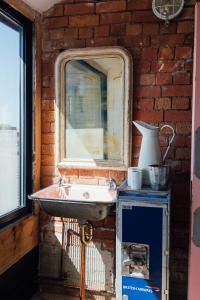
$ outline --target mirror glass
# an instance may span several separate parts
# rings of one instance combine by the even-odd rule
[[[70,51],[66,51],[58,57],[56,65],[56,95],[59,113],[58,135],[59,141],[58,161],[62,163],[74,164],[79,163],[84,163],[94,166],[99,166],[106,164],[110,166],[123,166],[127,164],[129,149],[128,133],[129,127],[130,108],[128,105],[129,97],[129,83],[127,69],[127,63],[128,59],[124,59],[120,53],[111,53],[112,48],[111,50],[86,49]]]
[[[66,117],[65,121],[66,125],[66,138],[65,151],[67,159],[72,159],[119,160],[121,156],[121,142],[122,121],[119,117],[122,115],[123,97],[122,92],[123,80],[123,62],[116,58],[99,58],[101,59],[79,60],[72,60],[67,63],[65,67],[66,86],[65,103]]]

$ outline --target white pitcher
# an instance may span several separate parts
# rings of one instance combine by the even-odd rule
[[[164,125],[160,128],[141,121],[135,120],[137,121],[133,121],[133,123],[141,133],[143,137],[142,136],[142,141],[139,158],[138,167],[142,169],[143,169],[143,180],[144,184],[150,184],[148,168],[149,165],[163,164],[163,163],[170,148],[171,144],[174,139],[175,135],[175,132],[173,127],[169,125]],[[172,136],[170,140],[166,151],[162,159],[161,152],[159,141],[159,131],[165,128],[167,127],[172,130]]]

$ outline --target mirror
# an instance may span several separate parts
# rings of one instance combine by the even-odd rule
[[[57,121],[58,119],[57,130],[57,161],[59,164],[91,167],[128,168],[130,157],[129,153],[130,145],[129,130],[131,118],[130,82],[131,74],[131,59],[126,50],[116,47],[105,48],[77,49],[64,51],[58,57],[56,63],[56,101],[58,110]]]

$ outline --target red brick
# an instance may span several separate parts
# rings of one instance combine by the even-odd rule
[[[180,33],[189,33],[194,31],[194,22],[192,21],[182,21],[184,22],[180,22],[178,23],[177,32]]]
[[[183,121],[188,122],[186,121],[191,121],[191,111],[166,111],[164,116],[164,120],[168,122],[178,122]]]
[[[137,46],[141,46],[139,47],[145,46],[149,46],[150,40],[149,41],[149,36],[145,36],[139,35],[137,36],[127,36],[121,39],[120,40],[121,45],[123,45],[125,47],[129,48],[129,47],[131,48]]]
[[[55,95],[54,94],[54,86],[51,85],[49,88],[43,88],[42,91],[42,98],[45,99],[53,99]]]
[[[160,87],[154,86],[149,86],[147,87],[137,87],[135,90],[135,96],[140,97],[160,97],[161,94]]]
[[[54,123],[55,119],[55,115],[54,111],[46,111],[42,112],[42,121],[45,122],[52,122],[53,121]]]
[[[168,85],[172,83],[172,74],[170,73],[158,73],[156,76],[156,84],[159,85]]]
[[[79,40],[75,39],[69,39],[68,37],[68,39],[53,41],[51,43],[51,47],[50,51],[63,51],[63,49],[72,48],[80,48],[85,47],[85,40],[83,39]]]
[[[189,84],[190,82],[191,74],[188,72],[178,72],[173,75],[173,80],[174,84]]]
[[[128,5],[127,3],[128,7],[127,6],[128,10],[147,10],[152,8],[152,1],[148,0],[128,0]]]
[[[96,39],[91,39],[86,41],[86,46],[91,47],[98,46],[96,47],[101,46],[115,46],[117,43],[117,39],[113,37],[105,37],[103,38],[104,37]]]
[[[94,239],[103,239],[114,240],[115,238],[115,233],[114,229],[112,232],[110,228],[110,230],[105,228],[95,228],[94,231],[93,235]]]
[[[44,188],[48,186],[53,184],[53,180],[52,176],[46,176],[46,174],[43,174],[42,178],[41,179],[41,188]],[[40,215],[41,217],[41,214]],[[49,219],[49,216],[48,217]]]
[[[172,86],[162,86],[162,96],[166,97],[167,96],[180,96],[182,97],[187,96],[191,96],[192,94],[192,87],[189,85],[176,85]]]
[[[42,133],[46,133],[50,132],[50,122],[42,122]]]
[[[183,21],[184,20],[193,20],[194,18],[194,4],[193,7],[188,7],[187,9],[187,7],[183,9],[182,13],[178,16],[177,20]]]
[[[184,64],[183,66],[182,61],[176,60],[159,60],[157,61],[153,61],[151,67],[151,71],[154,72],[168,72],[166,73],[174,72],[180,70],[182,70],[184,68]]]
[[[146,34],[152,34],[150,35],[158,34],[159,28],[159,24],[153,23],[151,24],[144,24],[143,27],[143,33]]]
[[[170,48],[169,47],[165,48],[160,48],[159,51],[159,59],[173,59],[174,57],[174,48]]]
[[[88,38],[92,38],[93,36],[93,29],[91,28],[80,28],[79,31],[79,38],[84,38],[84,39]]]
[[[78,177],[79,175],[79,170],[77,169],[70,169],[66,168],[68,169],[59,169],[59,171],[63,176],[70,177]]]
[[[135,118],[143,121],[150,122],[159,122],[163,121],[163,112],[161,111],[145,112],[141,112],[141,111],[139,112],[135,112]]]
[[[52,122],[50,125],[50,132],[54,133],[55,131],[55,122]]]
[[[191,150],[187,148],[177,148],[176,151],[176,159],[190,159],[191,157]]]
[[[148,99],[139,99],[138,103],[137,104],[137,108],[141,110],[153,110],[154,106],[154,99],[150,98]],[[135,138],[134,140],[134,146],[135,144]]]
[[[94,15],[90,14],[92,15],[76,16],[70,16],[69,19],[69,26],[76,26],[81,27],[94,26],[99,24],[99,16],[95,15]]]
[[[54,28],[67,27],[67,26],[69,22],[69,20],[67,16],[63,17],[61,17],[49,18],[44,20],[44,24],[45,28]]]
[[[44,16],[46,17],[50,16],[51,17],[56,17],[63,16],[63,5],[58,5],[60,4],[56,5],[55,5],[46,12],[44,12]]]
[[[184,35],[182,34],[166,34],[164,35],[153,35],[151,39],[151,41],[152,45],[157,46],[175,46],[182,45],[184,41]]]
[[[42,81],[42,87],[49,87],[50,85],[50,78],[47,76],[43,76]]]
[[[187,59],[192,57],[192,48],[190,47],[177,47],[175,51],[175,57],[179,59]]]
[[[53,63],[43,63],[42,68],[42,75],[45,76],[53,76],[54,74],[54,67]]]
[[[179,134],[187,135],[191,133],[191,122],[178,122],[176,125],[176,133]]]
[[[193,69],[193,61],[191,58],[190,60],[186,61],[188,60],[184,61],[184,70],[187,71],[191,71],[192,73]]]
[[[78,38],[78,28],[66,28],[65,31],[65,37],[67,38],[71,38],[69,39],[76,38],[74,39]]]
[[[176,22],[171,22],[166,26],[165,22],[161,22],[163,23],[160,23],[160,33],[162,34],[177,33],[177,26]]]
[[[169,98],[159,98],[155,100],[155,109],[158,110],[167,110],[171,109],[171,99]]]
[[[55,100],[49,100],[49,108],[50,110],[54,110],[55,108]]]
[[[55,155],[55,145],[54,144],[50,144],[49,147],[49,154],[51,155]]]
[[[41,163],[44,167],[44,165],[48,166],[46,165],[50,166],[53,166],[54,164],[54,156],[44,155],[42,155],[41,158]]]
[[[82,177],[94,177],[94,170],[90,169],[92,170],[88,169],[80,169],[79,172],[79,176]]]
[[[173,146],[176,147],[184,147],[186,145],[185,140],[186,142],[186,137],[181,135],[176,135],[175,140],[173,142]]]
[[[155,74],[141,74],[139,77],[139,81],[140,85],[155,85]]]
[[[125,173],[126,172],[122,171],[109,170],[109,177],[114,178],[116,180],[117,184],[120,184],[124,181],[125,177]]]
[[[125,35],[126,31],[126,24],[111,24],[111,35],[118,37],[117,36]]]
[[[126,30],[126,34],[129,35],[136,35],[141,34],[142,30],[142,25],[140,24],[127,24]]]
[[[136,74],[140,73],[141,74],[146,73],[150,71],[151,65],[149,61],[139,61],[139,60],[135,62],[135,67],[134,69]]]
[[[145,59],[151,60],[156,59],[157,59],[158,50],[155,48],[143,48],[142,51],[142,58]]]
[[[109,26],[107,25],[103,25],[101,26],[95,27],[95,36],[98,37],[104,37],[109,35]]]
[[[55,173],[55,167],[53,166],[41,166],[41,175],[44,175],[42,176],[46,175],[51,176],[49,175],[54,175]]]
[[[115,228],[116,224],[116,222],[115,224],[116,220],[115,215],[110,215],[106,217],[104,223],[104,227],[107,228]]]
[[[190,159],[186,161],[185,160],[181,161],[182,168],[181,166],[182,173],[183,172],[187,172],[188,174],[191,170],[191,160]]]
[[[51,101],[47,100],[42,100],[41,104],[42,102],[42,110],[49,110],[49,102]]]
[[[52,40],[55,40],[64,38],[64,28],[62,28],[58,29],[50,30],[49,34],[49,38]]]
[[[53,133],[49,133],[47,134],[42,134],[42,144],[54,144],[55,140],[55,135]]]
[[[135,23],[145,23],[143,22],[148,23],[156,22],[158,21],[157,17],[153,14],[152,10],[146,10],[141,11],[134,11],[133,15],[132,16],[132,22]],[[141,0],[140,1],[141,3]]]
[[[126,8],[126,1],[120,1],[114,0],[116,1],[109,1],[108,3],[108,1],[97,3],[96,4],[96,13],[111,12],[115,12],[124,11]]]
[[[172,109],[181,109],[185,110],[183,109],[187,110],[189,107],[189,98],[173,98],[172,101]]]
[[[131,18],[131,13],[129,12],[120,12],[122,13],[118,12],[120,13],[110,13],[101,15],[101,20],[100,18],[101,24],[108,24],[119,23],[123,23],[130,22]]]
[[[107,170],[103,170],[97,169],[95,170],[94,171],[94,176],[98,178],[108,178],[109,176],[109,171]]]
[[[94,13],[94,8],[95,10],[94,3],[84,3],[82,4],[66,4],[64,7],[64,14],[67,15],[77,15]]]
[[[49,145],[45,145],[47,144],[43,145],[42,144],[41,153],[44,155],[46,155],[50,153],[49,151],[50,149],[49,150]]]

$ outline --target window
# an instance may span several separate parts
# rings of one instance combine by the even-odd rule
[[[130,143],[131,107],[131,59],[129,54],[123,49],[119,47],[75,49],[65,51],[59,54],[56,63],[56,98],[58,110],[57,138],[58,144],[57,162],[61,166],[69,166],[126,169],[130,161]]]
[[[27,200],[27,193],[31,192],[31,183],[32,179],[31,170],[31,142],[32,122],[31,118],[32,104],[31,98],[32,94],[31,77],[32,79],[32,23],[23,16],[4,3],[0,3],[0,8],[0,226],[7,224],[9,221],[20,217],[29,211],[30,205]]]

